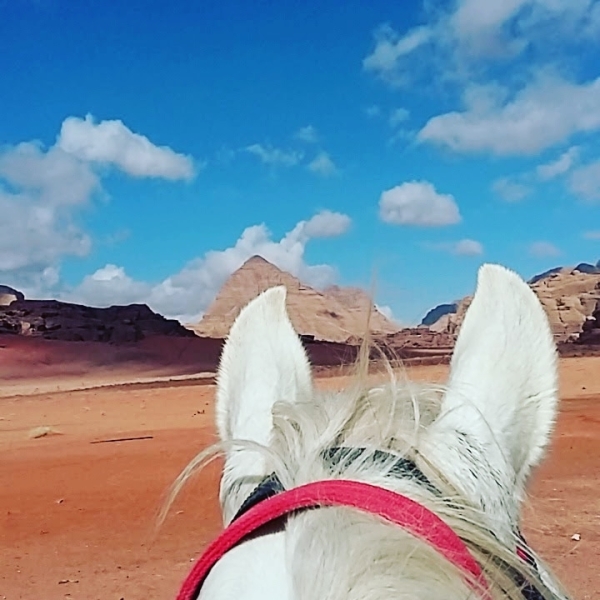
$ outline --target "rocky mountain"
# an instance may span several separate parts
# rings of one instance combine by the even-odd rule
[[[581,333],[578,337],[576,341],[578,344],[589,345],[595,345],[600,346],[600,300],[596,306],[591,316],[583,324]]]
[[[288,291],[287,302],[291,321],[299,334],[318,340],[325,340],[333,342],[344,342],[351,337],[362,336],[366,330],[369,308],[371,309],[370,328],[375,334],[388,334],[396,331],[400,328],[375,309],[366,293],[356,288],[343,288],[334,286],[322,291],[318,291],[304,284],[298,279],[278,268],[260,256],[253,256],[230,276],[199,323],[188,326],[199,335],[213,337],[225,337],[241,309],[253,298],[266,289],[278,285],[285,285]]]
[[[8,306],[13,302],[17,300],[24,300],[24,296],[22,292],[18,291],[11,287],[4,285],[0,285],[0,306]]]
[[[421,321],[421,325],[430,326],[437,322],[446,315],[456,313],[458,306],[456,303],[451,303],[447,304],[443,304],[439,305],[428,311]]]
[[[582,263],[573,268],[565,267],[554,268],[530,279],[529,284],[540,300],[548,315],[555,338],[557,342],[563,342],[577,338],[582,331],[584,323],[592,316],[600,298],[600,263],[596,265]],[[429,326],[432,331],[456,334],[472,298],[468,296],[458,301],[455,313],[446,313]]]
[[[159,335],[163,336],[194,337],[193,333],[174,320],[169,320],[154,312],[146,305],[113,306],[108,308],[95,308],[52,300],[27,300],[19,298],[8,305],[0,306],[0,334],[13,334],[40,337],[45,339],[71,341],[93,341],[119,343],[139,341],[149,336]]]

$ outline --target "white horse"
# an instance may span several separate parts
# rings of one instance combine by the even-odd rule
[[[530,473],[544,456],[555,421],[558,400],[556,351],[547,317],[533,292],[515,273],[497,265],[484,265],[479,271],[476,293],[459,332],[446,387],[399,382],[389,367],[390,384],[370,388],[363,373],[347,391],[326,393],[314,390],[308,359],[287,315],[285,287],[272,287],[249,303],[234,322],[222,354],[217,386],[216,423],[225,460],[220,489],[224,525],[230,526],[244,503],[257,505],[277,487],[292,490],[311,482],[333,480],[363,482],[391,492],[442,520],[482,569],[483,579],[476,582],[422,537],[377,515],[343,505],[293,512],[287,518],[242,540],[217,559],[205,578],[198,596],[201,600],[422,600],[566,598],[566,594],[540,558],[529,549],[532,565],[516,553],[525,544],[519,533],[519,517]],[[170,501],[193,472],[205,464],[211,451],[200,454],[177,479]]]

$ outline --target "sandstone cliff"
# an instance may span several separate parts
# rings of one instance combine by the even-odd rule
[[[577,338],[581,332],[584,324],[594,311],[600,296],[600,268],[583,263],[574,268],[565,267],[553,269],[531,279],[529,284],[540,300],[547,313],[556,341],[561,342]],[[456,311],[444,315],[429,327],[432,331],[456,334],[472,298],[468,296],[456,303]]]

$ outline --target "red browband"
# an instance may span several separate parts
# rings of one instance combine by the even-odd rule
[[[177,600],[195,600],[211,568],[231,549],[262,526],[295,511],[322,507],[341,506],[353,508],[378,516],[402,527],[415,536],[428,543],[449,561],[463,571],[474,590],[479,594],[490,589],[480,565],[473,557],[465,544],[451,528],[437,515],[422,505],[398,493],[369,484],[350,480],[327,480],[307,484],[280,493],[258,503],[231,523],[206,549],[194,565],[180,589]]]

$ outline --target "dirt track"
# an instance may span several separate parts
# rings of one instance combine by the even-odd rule
[[[210,468],[186,488],[162,529],[154,536],[152,525],[166,488],[197,450],[214,440],[212,403],[214,387],[204,385],[166,386],[163,382],[155,387],[106,388],[0,399],[0,589],[0,599],[51,600],[70,598],[74,600],[173,598],[183,576],[208,539],[220,529],[220,518],[216,498],[218,465]],[[600,598],[600,357],[561,360],[562,409],[550,459],[536,475],[523,527],[527,538],[554,567],[576,599]],[[411,374],[418,379],[441,380],[445,375],[445,367],[418,367]],[[39,426],[53,427],[60,434],[30,440],[29,431]],[[103,439],[151,435],[153,439],[95,444],[89,443]],[[340,386],[342,379],[325,379],[321,385]],[[571,541],[572,534],[580,533],[581,541]]]

